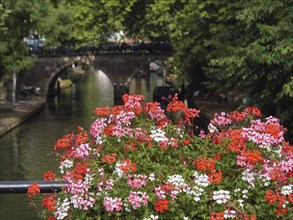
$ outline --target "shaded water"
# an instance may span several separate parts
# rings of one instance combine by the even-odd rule
[[[89,71],[81,81],[76,85],[75,89],[71,88],[63,92],[59,100],[56,98],[48,101],[44,109],[36,115],[4,136],[0,138],[0,181],[10,181],[23,180],[30,181],[43,179],[43,173],[49,170],[57,171],[57,162],[52,152],[55,141],[65,134],[76,130],[77,126],[82,126],[87,130],[92,121],[93,111],[96,106],[113,106],[113,87],[105,74],[99,71]],[[39,219],[36,209],[28,205],[29,202],[26,194],[0,194],[0,220],[29,220]],[[142,78],[138,79],[133,79],[130,84],[130,93],[137,93],[142,94],[146,97],[147,101],[152,101],[152,92],[155,86],[162,84],[162,79],[153,73],[149,79]]]

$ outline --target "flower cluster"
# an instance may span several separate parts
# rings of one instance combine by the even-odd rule
[[[189,108],[175,96],[164,111],[157,102],[142,104],[144,98],[139,95],[127,95],[123,96],[124,106],[104,107],[95,109],[96,117],[88,132],[80,127],[76,133],[66,134],[56,142],[55,149],[60,157],[60,176],[48,171],[43,177],[48,181],[56,180],[67,182],[66,188],[61,192],[45,197],[42,204],[50,219],[64,219],[68,217],[75,219],[230,219],[246,220],[263,219],[290,219],[293,214],[293,146],[284,140],[284,129],[277,118],[269,117],[262,120],[260,109],[251,106],[241,111],[216,114],[210,123],[206,133],[202,129],[199,136],[194,135],[193,118],[198,117],[200,111]],[[27,190],[31,196],[40,193],[35,182]],[[166,116],[171,115],[172,120]]]

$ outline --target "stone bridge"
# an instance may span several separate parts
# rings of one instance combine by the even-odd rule
[[[143,54],[131,54],[121,53],[119,54],[95,54],[71,55],[48,57],[41,57],[37,59],[33,67],[26,73],[19,77],[18,84],[21,85],[39,87],[40,89],[39,93],[42,95],[49,96],[53,94],[54,92],[56,80],[67,70],[75,66],[84,65],[92,65],[95,71],[101,70],[108,76],[114,87],[114,98],[120,98],[123,93],[127,92],[131,78],[141,71],[145,73],[149,73],[149,64],[156,60],[163,61],[168,59],[171,55],[163,54],[154,54],[154,55],[145,53]]]

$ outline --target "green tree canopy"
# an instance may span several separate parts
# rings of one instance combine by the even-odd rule
[[[3,31],[6,29],[5,26],[5,21],[7,18],[9,14],[9,10],[5,9],[4,8],[2,4],[0,4],[0,30]]]
[[[170,41],[172,24],[175,16],[183,7],[186,4],[187,0],[170,0],[166,1],[156,0],[136,0],[132,5],[129,11],[124,15],[123,24],[131,36],[135,36],[137,35],[144,39]]]
[[[33,33],[38,38],[45,37],[46,41],[45,42],[47,46],[57,46],[68,41],[72,31],[73,23],[71,5],[65,1],[58,1],[58,5],[48,0],[42,0],[44,1],[34,0],[29,1],[23,0],[2,0],[0,10],[4,11],[5,13],[1,15],[1,31],[0,40],[1,44],[0,49],[0,67],[2,75],[12,73],[14,70],[18,73],[22,72],[30,68],[33,63],[33,58],[28,55],[28,46],[25,44],[24,39],[29,37]],[[9,11],[9,16],[6,15]]]
[[[255,0],[249,1],[230,1],[226,0],[220,1],[195,0],[189,2],[180,13],[177,14],[174,24],[175,28],[172,37],[172,42],[176,50],[175,59],[179,68],[182,73],[195,63],[199,63],[203,69],[208,79],[207,84],[209,87],[224,92],[236,88],[241,91],[244,96],[248,98],[250,104],[257,105],[263,109],[267,114],[277,114],[282,118],[292,118],[292,114],[289,106],[292,106],[293,42],[293,6],[288,0],[284,0],[272,1],[274,0],[262,1]]]
[[[2,4],[0,4],[0,33],[1,31],[0,40],[0,56],[1,58],[1,54],[5,52],[7,47],[6,43],[2,37],[7,30],[7,28],[5,24],[5,22],[8,16],[10,11],[4,8]],[[1,60],[0,63],[0,78],[1,80],[1,76],[4,74],[3,67],[2,65],[1,67]]]

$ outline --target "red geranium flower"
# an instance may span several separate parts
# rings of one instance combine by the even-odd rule
[[[44,181],[51,181],[55,179],[55,174],[51,171],[50,170],[45,173],[44,174]]]
[[[51,197],[46,197],[43,199],[42,206],[46,208],[48,209],[46,210],[52,211],[56,210],[56,206],[54,205],[56,205],[55,200],[53,195],[49,196]]]
[[[107,163],[110,164],[114,163],[116,160],[116,156],[118,155],[114,154],[107,154],[103,156],[102,161]]]
[[[224,213],[222,212],[212,212],[210,218],[210,220],[224,220],[225,218],[224,217]]]
[[[169,205],[169,200],[165,199],[161,199],[159,200],[154,204],[155,206],[155,211],[159,213],[162,213],[168,210],[169,210],[168,203]]]
[[[40,188],[39,184],[35,182],[35,183],[30,184],[28,187],[27,193],[34,196],[40,193]]]

